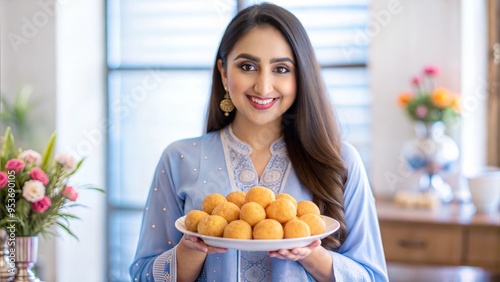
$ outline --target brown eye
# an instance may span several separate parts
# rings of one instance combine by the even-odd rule
[[[254,66],[250,64],[241,64],[240,67],[243,71],[252,71],[256,70],[255,66]]]
[[[290,72],[290,70],[288,68],[284,67],[280,67],[282,66],[278,67],[275,69],[275,73],[276,72],[281,74]]]

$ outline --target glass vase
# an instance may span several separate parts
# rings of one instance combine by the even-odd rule
[[[17,271],[15,276],[12,282],[40,282],[41,280],[33,273],[32,268],[36,264],[38,255],[38,236],[34,236],[30,237],[15,237],[15,264]]]
[[[457,163],[459,156],[459,150],[455,141],[445,133],[446,127],[443,122],[434,122],[430,123],[418,122],[415,125],[415,131],[416,137],[405,144],[403,148],[403,155],[409,168],[413,171],[422,173],[419,182],[419,191],[426,193],[436,193],[444,204],[453,201],[453,190],[449,184],[443,179],[443,175],[447,172]]]
[[[9,255],[8,244],[8,234],[6,230],[4,229],[0,229],[0,282],[6,282],[11,280],[14,276],[15,272],[15,268],[11,267]]]

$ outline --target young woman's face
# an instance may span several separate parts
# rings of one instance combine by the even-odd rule
[[[218,66],[222,76],[223,83],[227,88],[236,110],[235,122],[245,122],[257,125],[267,125],[271,123],[280,123],[283,113],[290,108],[296,97],[296,74],[295,61],[292,49],[279,31],[272,27],[256,27],[249,32],[236,43],[232,51],[228,55],[225,70],[219,60]]]

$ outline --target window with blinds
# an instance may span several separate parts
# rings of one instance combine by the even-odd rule
[[[257,1],[205,0],[141,0],[107,0],[108,125],[109,179],[108,201],[109,257],[109,281],[129,281],[128,268],[134,256],[140,229],[143,210],[155,167],[164,148],[170,143],[178,139],[202,135],[206,107],[210,86],[210,77],[216,50],[225,27],[239,10]],[[341,123],[345,139],[357,147],[367,166],[370,158],[370,95],[368,91],[367,58],[368,41],[359,40],[369,21],[368,0],[314,0],[310,1],[282,0],[272,2],[287,8],[299,18],[307,29],[322,67],[324,77]]]

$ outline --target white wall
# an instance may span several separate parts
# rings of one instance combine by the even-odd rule
[[[26,83],[32,84],[34,90],[32,99],[38,103],[33,122],[38,129],[34,143],[44,145],[53,130],[57,131],[57,151],[73,153],[77,157],[86,157],[84,164],[73,180],[73,184],[93,184],[105,189],[105,135],[102,126],[105,122],[104,106],[106,97],[105,84],[104,1],[96,0],[0,0],[1,50],[0,48],[1,91],[9,100]],[[81,240],[77,241],[61,231],[62,237],[40,241],[39,260],[39,275],[45,281],[57,282],[70,281],[106,281],[106,230],[105,195],[81,190],[78,202],[89,208],[76,208],[71,210],[83,220],[71,222],[71,228]]]
[[[375,21],[372,25],[379,24],[379,32],[373,33],[370,49],[370,58],[369,62],[373,100],[373,159],[371,180],[376,196],[382,198],[391,197],[396,190],[417,187],[418,177],[407,170],[400,155],[404,142],[414,136],[413,125],[396,103],[396,97],[401,91],[409,90],[411,77],[421,71],[424,65],[433,64],[440,67],[439,84],[465,97],[477,88],[479,82],[486,78],[483,68],[485,52],[484,46],[484,11],[485,1],[427,0],[414,1],[410,0],[372,0],[372,11]],[[451,133],[461,149],[461,159],[458,168],[446,177],[459,194],[463,190],[462,179],[460,175],[460,165],[465,163],[479,165],[481,157],[472,159],[484,139],[484,118],[467,118]],[[466,114],[481,115],[481,108],[478,107]],[[480,150],[479,154],[484,154],[484,150]],[[396,12],[390,13],[391,9]]]
[[[57,53],[56,57],[57,109],[56,127],[60,136],[58,146],[61,150],[71,152],[74,156],[85,157],[85,161],[81,169],[74,179],[74,184],[92,184],[105,190],[106,180],[105,144],[106,138],[106,117],[105,113],[106,93],[105,36],[104,1],[98,0],[59,0],[57,5],[56,44]],[[105,195],[94,191],[80,192],[79,201],[89,208],[75,210],[75,214],[82,220],[72,222],[71,228],[79,238],[79,242],[68,236],[56,241],[57,263],[57,281],[106,281],[107,260]]]

